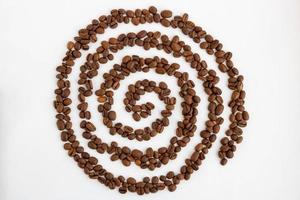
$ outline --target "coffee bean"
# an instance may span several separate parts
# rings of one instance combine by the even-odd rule
[[[140,116],[143,118],[147,118],[148,117],[148,113],[146,112],[141,112]]]
[[[170,21],[164,18],[162,19],[161,20],[161,24],[166,27],[169,27],[170,25]]]
[[[221,164],[222,165],[226,165],[227,163],[227,159],[223,158],[223,160],[222,158],[220,162]]]
[[[222,114],[224,107],[224,106],[220,104],[220,105],[217,106],[215,110],[215,114],[218,115]]]
[[[103,96],[99,96],[101,97],[98,97],[98,102],[100,103],[104,103],[107,99],[107,98]]]
[[[194,152],[191,157],[191,160],[196,161],[197,161],[197,160],[199,157],[199,153],[198,152]]]
[[[95,131],[96,129],[96,127],[91,123],[89,122],[86,124],[86,128],[90,131]]]
[[[134,112],[138,112],[141,111],[141,107],[137,105],[136,105],[132,107],[132,111]]]
[[[247,121],[248,119],[249,121],[249,115],[247,111],[243,111],[245,112],[242,112],[242,115],[243,119]]]
[[[126,166],[130,166],[131,162],[127,159],[123,159],[122,162],[122,164]]]
[[[164,18],[170,18],[172,15],[172,11],[168,10],[164,10],[161,12],[161,16]]]
[[[147,34],[148,33],[144,30],[142,31],[141,31],[135,36],[138,38],[144,38]]]
[[[180,51],[182,47],[178,44],[177,43],[173,43],[172,42],[171,47],[173,50],[173,51],[178,52]]]
[[[136,121],[140,121],[141,120],[141,116],[137,113],[135,113],[137,112],[133,113],[133,119]]]
[[[139,18],[135,17],[133,19],[132,17],[132,22],[134,25],[138,25],[139,23]]]
[[[116,154],[115,154],[111,156],[111,161],[115,161],[119,159],[119,156]]]
[[[115,111],[110,111],[108,114],[108,118],[111,120],[115,120],[116,119],[116,115]]]
[[[132,156],[135,158],[140,159],[142,157],[143,153],[140,151],[136,149],[135,148],[132,152]]]
[[[161,162],[166,165],[169,161],[169,158],[167,157],[163,157],[163,160],[162,158]]]
[[[70,40],[67,44],[67,46],[68,50],[72,50],[74,47],[74,43],[71,41]]]
[[[198,153],[199,152],[206,147],[205,146],[205,145],[201,143],[200,143],[196,145],[195,149]]]
[[[136,181],[133,177],[129,177],[127,180],[127,183],[132,185],[136,183]]]
[[[121,194],[125,194],[127,192],[127,188],[125,187],[121,187],[120,186],[119,191]]]
[[[233,152],[229,150],[229,151],[226,152],[226,157],[229,158],[233,158]]]
[[[149,12],[153,14],[156,14],[157,12],[157,8],[153,6],[150,6],[149,8]]]
[[[238,99],[240,95],[241,94],[237,91],[234,91],[232,94],[232,95],[231,99],[234,100]]]
[[[57,126],[59,130],[64,130],[65,126],[65,124],[63,120],[57,120]]]

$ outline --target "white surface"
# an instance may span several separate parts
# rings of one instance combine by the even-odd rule
[[[26,0],[0,0],[0,74],[0,200],[21,200],[100,199],[183,199],[224,199],[239,200],[266,199],[279,200],[283,199],[294,200],[300,199],[300,155],[299,115],[300,111],[300,67],[300,39],[300,1],[294,0],[200,1],[190,1],[193,5],[187,3],[180,5],[182,1],[176,0],[152,1],[115,0],[105,1],[54,0],[50,1]],[[63,149],[55,123],[53,104],[55,81],[55,69],[64,55],[66,42],[76,34],[77,30],[102,14],[107,14],[113,8],[145,8],[154,3],[160,9],[172,9],[175,14],[189,13],[191,19],[222,42],[225,49],[233,52],[233,61],[245,78],[245,89],[247,93],[246,107],[250,114],[249,126],[245,129],[244,142],[239,146],[235,157],[225,167],[221,167],[216,156],[218,143],[216,143],[198,172],[194,173],[191,179],[180,184],[175,194],[165,191],[140,197],[135,194],[120,195],[117,191],[111,191],[96,181],[91,180],[78,168],[73,160],[68,157]],[[147,175],[160,174],[172,169],[176,171],[183,162],[183,158],[190,155],[192,145],[183,150],[177,160],[166,166],[153,172],[148,172],[133,166],[125,169],[119,162],[110,162],[107,155],[99,155],[89,150],[93,155],[97,155],[101,163],[115,173],[134,176],[138,178]],[[100,116],[96,111],[92,117],[99,127],[99,134],[107,141],[115,140],[132,148],[165,145],[173,133],[174,125],[161,135],[145,143],[130,142],[117,136],[111,137],[99,122]],[[145,52],[138,48],[127,49],[118,55],[135,54],[146,56],[160,55],[174,62],[185,64],[181,59],[175,59],[157,51]],[[196,80],[198,91],[202,98],[198,123],[199,128],[204,126],[206,99],[201,87],[201,82]],[[108,32],[102,39],[124,32],[141,30],[143,28],[123,25],[116,30]],[[123,90],[118,91],[116,100],[122,100],[126,86],[132,80],[142,78],[137,74],[122,82]],[[178,30],[163,29],[162,32],[172,35],[177,34],[197,51],[196,46],[186,37],[182,36]],[[75,108],[72,114],[76,132],[83,144],[87,145],[79,133],[77,112]],[[120,105],[119,119],[129,123],[134,122],[124,111],[123,105]],[[115,63],[121,61],[119,57],[101,70],[101,74]],[[157,106],[153,119],[157,116],[161,106],[160,102],[155,101]],[[194,81],[195,72],[182,65],[183,69],[191,73],[191,77]],[[147,30],[159,29],[159,25],[150,26],[142,26]],[[74,72],[73,81],[77,81],[78,61]],[[157,98],[153,93],[143,97],[143,102],[149,98]],[[221,76],[222,80],[220,87],[225,88],[225,76]],[[172,116],[172,123],[179,119],[180,114]],[[162,78],[152,74],[148,76],[158,81]],[[143,120],[138,126],[148,124],[149,120]],[[228,101],[228,90],[224,89],[224,96]],[[195,136],[191,143],[195,144],[200,137]],[[209,58],[210,67],[217,68]],[[202,58],[208,58],[204,53],[200,52]],[[228,108],[223,116],[227,120]],[[224,134],[224,125],[219,137]],[[177,87],[173,88],[176,96]],[[174,112],[180,111],[178,106]]]

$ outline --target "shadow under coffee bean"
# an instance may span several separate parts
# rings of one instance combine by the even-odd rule
[[[64,148],[91,179],[95,179],[111,189],[118,188],[120,193],[135,192],[140,195],[157,192],[166,188],[170,191],[174,191],[180,182],[188,179],[198,169],[212,145],[216,140],[220,127],[224,120],[221,116],[224,108],[221,89],[217,87],[219,78],[214,70],[208,68],[206,62],[200,59],[199,54],[191,51],[191,47],[184,42],[177,36],[170,38],[166,35],[162,35],[159,31],[153,32],[141,31],[137,33],[124,33],[115,38],[111,38],[107,41],[102,41],[96,51],[87,55],[85,63],[80,67],[78,98],[80,102],[77,106],[81,120],[82,135],[88,142],[88,147],[101,154],[108,153],[112,161],[119,161],[126,167],[133,163],[143,169],[153,170],[167,164],[171,160],[176,159],[178,153],[189,143],[197,128],[195,124],[198,112],[197,107],[200,102],[200,98],[194,89],[195,83],[189,79],[188,73],[179,72],[180,66],[176,63],[172,63],[161,57],[145,58],[134,55],[124,56],[120,64],[114,64],[112,69],[107,73],[103,73],[104,81],[99,88],[94,88],[92,79],[99,75],[98,70],[101,65],[113,60],[116,53],[127,47],[139,46],[145,50],[153,48],[160,50],[177,58],[182,57],[194,69],[202,83],[205,92],[208,96],[208,118],[205,122],[205,129],[200,131],[201,141],[195,147],[190,157],[185,160],[185,164],[180,168],[178,173],[171,171],[164,175],[145,177],[141,180],[130,177],[126,178],[121,175],[114,175],[102,166],[100,161],[85,151],[76,138],[69,115],[71,111],[69,106],[73,101],[69,98],[70,92],[70,82],[68,78],[75,60],[81,56],[81,50],[89,50],[89,42],[97,43],[97,35],[104,33],[106,29],[117,28],[119,23],[132,23],[136,25],[148,23],[159,23],[163,26],[181,30],[210,55],[214,55],[220,71],[228,74],[228,87],[232,92],[231,99],[228,104],[231,110],[229,127],[221,141],[221,146],[218,153],[222,166],[234,156],[237,144],[242,142],[242,128],[246,126],[249,119],[249,113],[244,109],[245,92],[243,88],[243,77],[234,66],[231,60],[233,54],[223,50],[223,45],[200,27],[189,21],[187,14],[172,17],[172,11],[164,10],[159,13],[152,5],[149,9],[138,9],[134,11],[121,9],[112,10],[110,15],[103,15],[84,28],[79,30],[78,36],[67,44],[67,51],[61,65],[57,67],[57,89],[55,90],[56,98],[54,102],[54,106],[57,112],[57,126],[61,133],[61,139],[64,143]],[[131,73],[142,72],[146,73],[153,69],[156,73],[175,77],[180,88],[179,96],[183,99],[181,103],[183,119],[177,123],[175,135],[171,138],[168,146],[155,149],[149,146],[146,150],[132,149],[125,146],[121,147],[116,141],[109,144],[104,142],[95,134],[96,128],[90,120],[92,116],[88,108],[87,98],[95,94],[98,98],[98,111],[103,115],[103,122],[109,129],[109,133],[113,135],[118,134],[131,140],[143,141],[162,133],[165,127],[169,126],[169,119],[177,101],[175,97],[170,96],[171,91],[166,83],[142,79],[133,84],[129,85],[123,101],[125,110],[132,115],[134,120],[138,121],[151,115],[151,111],[156,108],[152,101],[140,105],[136,102],[147,92],[154,92],[165,105],[165,109],[161,111],[161,117],[152,122],[151,126],[133,130],[131,126],[116,122],[117,113],[111,108],[114,102],[114,91],[118,89],[122,80],[129,77]]]

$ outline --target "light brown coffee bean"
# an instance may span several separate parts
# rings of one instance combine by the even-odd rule
[[[161,12],[161,16],[164,18],[170,18],[172,15],[172,11],[168,10],[164,10]]]

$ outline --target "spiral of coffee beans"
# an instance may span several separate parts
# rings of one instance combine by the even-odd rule
[[[55,94],[54,106],[56,110],[56,123],[60,133],[61,139],[64,143],[64,148],[89,177],[98,181],[111,189],[118,189],[119,193],[134,192],[140,195],[152,193],[166,189],[172,192],[176,190],[178,184],[184,180],[188,180],[199,168],[216,139],[224,120],[221,116],[224,108],[221,88],[217,87],[219,80],[216,71],[209,69],[206,62],[202,60],[197,52],[193,52],[189,46],[177,36],[171,37],[162,34],[158,31],[153,32],[145,31],[123,33],[106,41],[98,42],[98,36],[108,30],[117,28],[120,23],[137,25],[148,23],[157,23],[173,29],[179,29],[209,55],[214,56],[220,72],[228,74],[228,87],[232,92],[228,105],[231,110],[229,118],[230,124],[223,137],[220,141],[221,145],[218,154],[221,164],[225,165],[229,159],[233,158],[236,148],[236,144],[242,143],[242,128],[246,126],[250,116],[244,107],[246,93],[243,89],[243,77],[231,61],[233,53],[223,50],[223,45],[204,30],[188,19],[187,14],[173,16],[172,11],[166,10],[158,11],[156,7],[152,6],[147,9],[126,10],[122,9],[113,9],[109,15],[102,15],[80,30],[74,40],[67,43],[67,52],[61,63],[56,69],[57,86]],[[155,102],[137,103],[144,94],[154,92],[164,105],[164,109],[160,112],[161,117],[156,119],[148,126],[136,129],[127,124],[123,124],[117,121],[117,112],[112,109],[114,102],[114,93],[120,86],[123,79],[130,78],[131,74],[138,72],[145,73],[151,71],[161,75],[174,77],[180,90],[178,95],[184,100],[181,102],[182,118],[177,124],[176,131],[170,140],[168,145],[164,147],[140,149],[131,149],[126,146],[119,146],[117,142],[106,143],[96,135],[96,127],[91,121],[91,114],[87,100],[91,95],[96,95],[98,102],[98,111],[102,116],[102,122],[108,129],[108,133],[112,135],[117,134],[130,140],[144,141],[163,133],[165,127],[169,126],[169,119],[178,100],[172,96],[168,84],[162,81],[157,82],[143,78],[129,85],[123,101],[124,108],[136,122],[149,117],[155,106]],[[101,161],[89,154],[78,141],[75,133],[70,115],[72,102],[69,77],[76,59],[81,57],[83,51],[89,50],[89,44],[97,42],[101,45],[95,51],[87,55],[86,60],[80,67],[80,71],[78,83],[78,97],[79,103],[77,107],[81,121],[80,126],[83,138],[87,140],[87,144],[89,148],[101,154],[109,153],[111,161],[120,161],[126,168],[132,164],[144,169],[153,170],[167,164],[176,158],[179,152],[188,145],[192,137],[198,132],[201,139],[184,163],[177,172],[170,171],[166,174],[148,177],[138,180],[132,177],[127,177],[113,174],[101,165]],[[188,72],[180,72],[180,65],[158,56],[144,58],[136,55],[127,55],[123,57],[121,62],[113,65],[112,69],[102,75],[104,79],[98,88],[93,85],[93,78],[99,76],[98,69],[103,65],[113,60],[116,53],[127,47],[135,47],[141,47],[145,50],[155,49],[172,55],[176,58],[182,57],[188,66],[195,70],[205,92],[208,96],[208,117],[205,123],[205,129],[198,131],[196,125],[198,112],[197,108],[201,100],[195,89],[195,83],[189,79]]]

